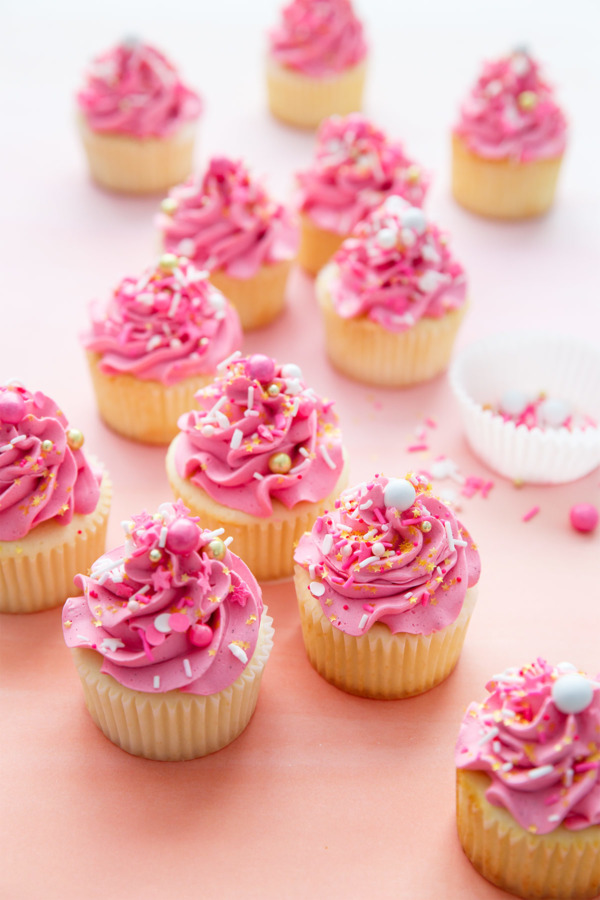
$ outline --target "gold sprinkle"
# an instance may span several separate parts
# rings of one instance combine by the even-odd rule
[[[257,616],[253,614],[246,620],[246,625],[250,625],[257,621]]]
[[[70,628],[72,625],[72,621],[70,620],[65,620],[64,625],[65,628]]]
[[[102,623],[100,619],[94,619],[92,622],[92,623],[95,627],[99,627],[103,624]]]

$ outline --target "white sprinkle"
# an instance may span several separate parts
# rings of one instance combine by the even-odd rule
[[[495,738],[499,733],[498,727],[491,727],[478,741],[476,746],[482,746]]]
[[[91,644],[91,641],[85,635],[78,633],[77,632],[76,637],[82,642],[87,644]]]
[[[314,597],[318,597],[322,596],[325,592],[325,586],[320,582],[315,581],[311,581],[309,585],[309,589],[311,593]]]
[[[184,657],[183,664],[184,670],[187,677],[190,678],[192,677],[192,671],[189,659],[185,658]]]
[[[449,547],[450,552],[454,552],[455,548],[455,544],[450,523],[447,519],[444,524],[447,536]]]
[[[253,416],[258,417],[260,414],[258,410],[252,409],[246,409],[244,412],[244,416],[247,417],[251,417]]]
[[[365,628],[368,621],[369,616],[365,613],[361,618],[360,622],[359,623],[359,627],[361,630]]]
[[[310,452],[304,447],[300,447],[299,446],[298,451],[302,456],[306,458],[310,457]]]
[[[258,480],[263,480],[264,478],[264,477],[261,473],[257,472],[254,472],[253,475],[254,478]]]
[[[295,418],[298,412],[299,406],[299,399],[296,397],[294,400],[290,409],[290,414],[291,418]]]
[[[316,568],[315,564],[309,564],[309,575],[312,581],[313,580],[314,580],[316,576]]]
[[[113,652],[120,648],[124,647],[126,645],[120,639],[116,638],[104,638],[100,646],[101,651],[109,652]]]
[[[161,529],[158,546],[161,548],[165,548],[167,536],[168,531],[167,527],[163,525]]]
[[[222,361],[217,365],[217,371],[222,371],[227,368],[228,365],[235,360],[241,357],[241,351],[237,350],[228,357]]]
[[[439,565],[437,566],[436,567],[436,571],[439,576],[443,576],[442,570],[441,569]]]
[[[509,762],[505,762],[501,767],[501,770],[505,772],[510,772],[513,768],[513,763]]]
[[[228,644],[228,648],[233,655],[244,664],[248,663],[248,658],[246,652],[239,645],[232,643]]]
[[[182,342],[179,338],[175,337],[170,340],[170,347],[174,349],[178,349],[182,346]]]
[[[377,556],[373,555],[358,563],[358,568],[362,569],[371,564],[375,562],[380,562],[380,558]]]
[[[225,532],[225,528],[222,527],[203,534],[203,538],[208,541],[210,541],[217,537],[221,536]]]
[[[497,740],[494,740],[492,746],[493,749],[495,753],[499,754],[501,751],[501,742]]]
[[[574,775],[574,771],[572,768],[568,768],[565,773],[564,780],[564,784],[567,788],[572,786],[573,782]]]
[[[213,406],[205,415],[205,419],[213,418],[216,413],[220,408],[227,400],[227,397],[224,393],[219,399]]]
[[[150,338],[146,345],[146,352],[150,352],[157,348],[162,343],[162,337],[159,335],[155,335]]]
[[[253,406],[254,396],[254,386],[250,385],[248,388],[247,397],[247,409],[248,411],[252,410]]]
[[[202,425],[201,432],[202,436],[210,437],[215,434],[215,429],[213,425],[210,424]]]
[[[368,541],[372,539],[375,535],[377,533],[375,528],[371,529],[363,535],[363,539],[364,541]]]
[[[238,449],[240,447],[243,436],[243,433],[241,429],[236,428],[233,433],[230,443],[230,448],[234,450]]]
[[[368,500],[361,504],[360,503],[359,509],[364,510],[368,509],[373,505],[373,501],[372,499],[368,499]]]
[[[153,686],[156,691],[160,688],[160,677],[159,675],[155,675],[153,681]]]
[[[173,317],[179,305],[181,298],[180,292],[175,292],[173,295],[170,307],[167,315],[170,317]],[[177,274],[180,275],[179,270],[177,270]]]
[[[560,817],[561,818],[559,814],[554,814],[549,816],[548,817],[548,821],[551,822],[556,822],[560,821]]]
[[[521,684],[523,679],[519,676],[501,673],[496,675],[492,676],[492,680],[497,681],[504,682],[510,684]],[[513,711],[507,710],[506,709],[505,714]],[[514,713],[511,714],[514,715]]]
[[[227,547],[231,544],[234,539],[233,536],[230,536],[226,538],[223,543]]]
[[[324,536],[322,547],[322,551],[325,555],[329,554],[333,546],[333,535],[329,533]]]
[[[15,445],[27,439],[28,435],[22,434],[16,436],[12,438],[10,444]]]
[[[339,527],[340,531],[347,533],[348,533],[352,532],[352,528],[349,526],[340,524]]]
[[[409,600],[413,597],[413,593],[411,592],[409,592],[405,594],[404,597],[405,600]]]
[[[504,717],[510,719],[515,718],[516,714],[513,710],[509,709],[504,709],[503,712]]]
[[[225,414],[217,410],[214,414],[215,419],[221,428],[225,429],[229,427],[231,423]]]
[[[91,573],[94,578],[107,573],[123,564],[126,560],[123,558],[113,560],[109,560],[100,565],[96,563],[92,566]]]
[[[322,456],[325,462],[331,470],[336,468],[335,464],[329,454],[325,445],[321,444],[319,449]]]
[[[460,539],[456,538],[455,537],[454,542],[455,547],[465,547],[469,544],[468,543],[467,541]]]
[[[553,765],[545,765],[528,770],[527,774],[529,779],[535,779],[540,778],[553,773],[554,769]]]

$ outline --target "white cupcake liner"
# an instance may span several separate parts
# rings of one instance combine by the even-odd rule
[[[569,482],[584,476],[600,465],[600,427],[575,428],[572,432],[564,428],[543,430],[507,422],[484,405],[496,405],[507,390],[514,389],[534,394],[542,391],[551,396],[566,400],[578,411],[600,422],[600,348],[572,337],[536,331],[492,335],[471,345],[456,358],[449,371],[450,384],[458,401],[467,438],[474,452],[494,471],[512,480],[542,484],[556,484]]]

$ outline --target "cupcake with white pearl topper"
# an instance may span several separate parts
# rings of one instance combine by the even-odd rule
[[[423,693],[446,679],[457,664],[475,602],[480,570],[479,554],[468,533],[444,503],[435,497],[426,479],[412,475],[399,479],[376,475],[372,480],[344,491],[332,510],[319,516],[299,543],[295,553],[295,581],[304,641],[310,662],[323,679],[350,693],[377,699],[399,699]]]
[[[294,364],[280,364],[268,356],[257,354],[243,358],[239,354],[221,364],[216,381],[196,394],[196,408],[179,418],[180,432],[171,444],[167,457],[167,476],[176,497],[181,498],[208,528],[224,527],[235,540],[236,551],[260,581],[292,576],[294,545],[317,515],[330,507],[348,480],[341,434],[332,402],[319,397],[304,381],[300,368]]]
[[[273,629],[256,580],[245,564],[229,550],[230,539],[221,530],[205,530],[181,503],[163,503],[154,516],[144,512],[123,523],[126,543],[96,560],[89,575],[78,575],[76,581],[84,594],[66,601],[63,611],[63,633],[82,682],[86,704],[95,723],[111,741],[133,755],[160,760],[181,760],[204,756],[226,746],[243,732],[255,710],[262,674],[273,644]]]

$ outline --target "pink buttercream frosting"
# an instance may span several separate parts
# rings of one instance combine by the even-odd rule
[[[263,605],[260,588],[246,565],[230,551],[217,533],[202,530],[186,508],[180,502],[162,504],[154,517],[144,512],[125,523],[126,541],[124,545],[102,556],[94,563],[90,575],[78,575],[75,580],[84,594],[66,601],[63,611],[63,631],[67,646],[93,649],[103,655],[102,671],[126,687],[148,693],[159,693],[175,690],[202,695],[214,694],[228,687],[242,674],[256,647]]]
[[[182,416],[178,422],[181,433],[176,439],[175,463],[178,474],[204,490],[212,499],[223,505],[259,517],[267,517],[273,513],[272,500],[278,500],[289,509],[302,501],[316,502],[325,498],[334,488],[341,474],[344,462],[341,436],[333,404],[318,397],[313,390],[305,386],[300,369],[294,364],[280,365],[268,356],[257,355],[233,360],[211,386],[202,389],[195,395],[199,409]]]
[[[345,240],[330,264],[334,274],[329,283],[332,301],[336,311],[343,318],[366,317],[390,331],[399,332],[407,330],[423,317],[438,318],[463,305],[466,300],[466,282],[463,268],[452,256],[447,246],[447,238],[436,226],[429,222],[421,209],[409,206],[401,197],[391,196],[366,219],[358,223],[351,237]]]
[[[77,93],[77,103],[89,127],[95,132],[125,134],[140,138],[170,136],[186,123],[197,119],[202,111],[202,103],[198,94],[183,84],[171,62],[156,48],[133,39],[124,42],[97,57],[88,69],[85,86]]]
[[[280,24],[270,32],[270,53],[275,61],[285,67],[315,78],[326,77],[343,71],[358,64],[365,58],[367,51],[362,24],[356,16],[350,0],[293,0],[283,8]]]
[[[480,156],[490,159],[512,159],[522,162],[561,156],[565,149],[567,126],[564,114],[555,101],[552,88],[541,77],[538,65],[526,51],[519,50],[497,61],[485,63],[482,73],[461,108],[459,121],[453,132],[463,139],[471,151]]]
[[[255,275],[261,266],[292,259],[296,253],[298,241],[297,226],[288,210],[270,198],[258,180],[252,179],[244,163],[223,157],[215,157],[210,162],[207,170],[202,178],[192,176],[184,183],[172,189],[163,204],[157,222],[167,250],[187,256],[207,270],[222,269],[233,278],[248,279]]]
[[[0,386],[0,541],[14,541],[23,538],[38,525],[51,520],[63,526],[71,522],[74,513],[88,514],[94,511],[99,499],[101,474],[92,470],[81,449],[81,433],[70,429],[66,417],[54,401],[39,391],[32,393],[17,382],[11,382],[9,386]]]
[[[310,572],[309,589],[335,627],[350,635],[364,635],[377,621],[385,624],[393,633],[430,634],[450,625],[459,616],[468,587],[476,585],[480,572],[479,555],[469,535],[445,504],[434,497],[426,479],[409,475],[406,479],[390,479],[380,476],[343,492],[332,510],[318,517],[311,531],[300,539],[295,554],[295,561]],[[397,496],[408,498],[398,504]]]
[[[87,350],[100,354],[99,370],[107,374],[130,374],[142,380],[154,380],[169,386],[191,376],[215,373],[217,364],[241,345],[242,336],[238,315],[219,290],[210,284],[207,272],[199,270],[187,259],[166,253],[158,263],[145,271],[140,278],[126,276],[115,289],[108,305],[92,304],[90,329],[82,335],[82,343]]]
[[[486,686],[489,694],[483,702],[470,704],[462,722],[456,748],[456,764],[458,768],[485,772],[491,779],[485,796],[492,805],[504,807],[523,828],[539,834],[549,833],[562,824],[572,831],[600,824],[600,686],[597,680],[588,679],[569,664],[551,665],[541,659],[520,669],[509,669],[493,678]],[[572,679],[567,693],[584,701],[574,707],[586,706],[578,712],[565,711],[568,707],[560,700],[562,679]]]

